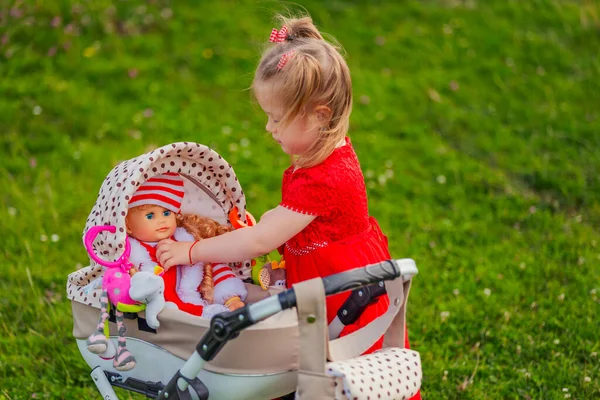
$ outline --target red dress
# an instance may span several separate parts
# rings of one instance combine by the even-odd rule
[[[358,159],[351,144],[350,139],[346,138],[345,145],[338,148],[322,163],[312,167],[294,170],[293,165],[284,172],[282,187],[282,201],[280,205],[290,210],[317,217],[307,227],[285,243],[283,247],[283,252],[286,263],[287,286],[316,277],[322,277],[390,259],[387,237],[382,233],[376,220],[369,216],[365,183]],[[368,306],[356,322],[344,328],[339,336],[345,336],[363,327],[387,311],[389,300],[387,296],[380,296],[377,301]],[[327,297],[327,316],[329,324],[335,317],[337,312],[350,293],[350,292]],[[380,338],[366,353],[370,353],[382,347],[383,338]],[[409,348],[408,335],[405,331],[405,347]],[[410,400],[420,400],[420,392]]]
[[[293,165],[284,172],[282,187],[282,206],[293,211],[316,216],[312,223],[284,244],[284,251],[288,287],[298,282],[317,277],[322,277],[390,259],[387,238],[381,231],[375,219],[369,216],[365,183],[358,159],[348,138],[346,144],[336,149],[323,163],[311,167],[294,170]],[[354,324],[346,326],[340,335],[343,336],[355,331],[386,312],[389,302],[387,296],[381,296],[375,303],[370,305]],[[327,315],[329,324],[350,293],[327,297]],[[368,352],[382,348],[381,338]]]

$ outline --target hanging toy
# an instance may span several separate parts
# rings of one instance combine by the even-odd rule
[[[161,267],[155,268],[154,274],[142,271],[137,271],[129,261],[131,247],[127,237],[125,241],[125,249],[122,255],[114,262],[105,261],[97,256],[93,248],[93,243],[97,235],[102,231],[116,232],[116,226],[94,226],[85,234],[84,243],[89,256],[97,263],[107,268],[102,276],[101,313],[96,331],[87,338],[87,350],[106,359],[113,358],[113,365],[116,370],[125,371],[133,369],[136,365],[136,360],[132,353],[126,348],[126,330],[123,317],[123,312],[136,313],[146,310],[146,317],[148,325],[155,329],[159,326],[157,315],[164,307],[164,282],[162,278],[163,271]],[[117,350],[109,339],[108,317],[111,305],[115,306],[115,313],[118,331],[118,348]]]

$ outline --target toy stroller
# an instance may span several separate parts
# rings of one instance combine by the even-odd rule
[[[110,360],[89,352],[86,340],[97,329],[102,289],[92,284],[106,272],[96,257],[90,257],[90,265],[69,275],[67,285],[67,294],[72,303],[74,323],[73,333],[82,356],[92,370],[91,375],[103,399],[117,399],[113,385],[153,398],[212,399],[273,399],[296,391],[296,397],[304,399],[328,399],[365,398],[369,394],[385,399],[409,398],[419,390],[421,382],[421,367],[418,353],[404,348],[405,312],[412,277],[417,274],[416,264],[410,259],[390,261],[299,284],[286,291],[273,285],[265,290],[251,281],[251,260],[231,266],[237,275],[245,281],[248,292],[247,306],[235,311],[219,314],[210,320],[192,315],[176,309],[165,308],[157,315],[161,326],[153,330],[146,319],[146,311],[123,313],[128,348],[138,361],[136,367],[127,371],[117,371]],[[95,254],[110,262],[120,259],[125,250],[126,236],[125,229],[128,201],[139,186],[149,178],[164,173],[176,173],[183,177],[185,194],[181,212],[200,214],[224,224],[250,224],[243,191],[231,166],[212,149],[197,143],[182,142],[168,145],[117,165],[106,178],[86,223],[84,237],[93,228],[98,234],[90,245]],[[325,296],[354,289],[347,306],[340,310],[338,323],[349,323],[346,319],[358,313],[368,297],[382,292],[384,283],[390,303],[388,312],[362,329],[341,338],[327,341]],[[384,349],[368,356],[359,356],[384,334]],[[119,331],[115,323],[115,315],[111,315],[108,335],[115,344]],[[101,226],[114,226],[114,233],[96,228]]]

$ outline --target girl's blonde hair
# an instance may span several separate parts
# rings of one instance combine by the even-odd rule
[[[352,92],[350,72],[337,44],[332,44],[326,41],[313,23],[311,17],[295,18],[277,17],[288,30],[284,42],[276,43],[265,51],[259,63],[252,85],[254,91],[266,84],[270,88],[276,90],[275,95],[281,106],[286,112],[279,123],[284,127],[300,115],[311,112],[316,106],[327,106],[331,111],[331,116],[328,122],[320,131],[317,139],[307,152],[296,159],[293,164],[299,167],[308,167],[316,165],[325,160],[346,135],[349,127],[349,118],[352,106]],[[282,56],[293,50],[293,55],[282,68],[277,68]]]

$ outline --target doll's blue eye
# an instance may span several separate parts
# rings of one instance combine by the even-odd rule
[[[163,212],[163,216],[166,217],[170,216],[171,215],[171,211],[170,210],[166,210]]]
[[[154,213],[149,213],[147,214],[146,215],[146,219],[150,220],[153,219],[154,215]]]

